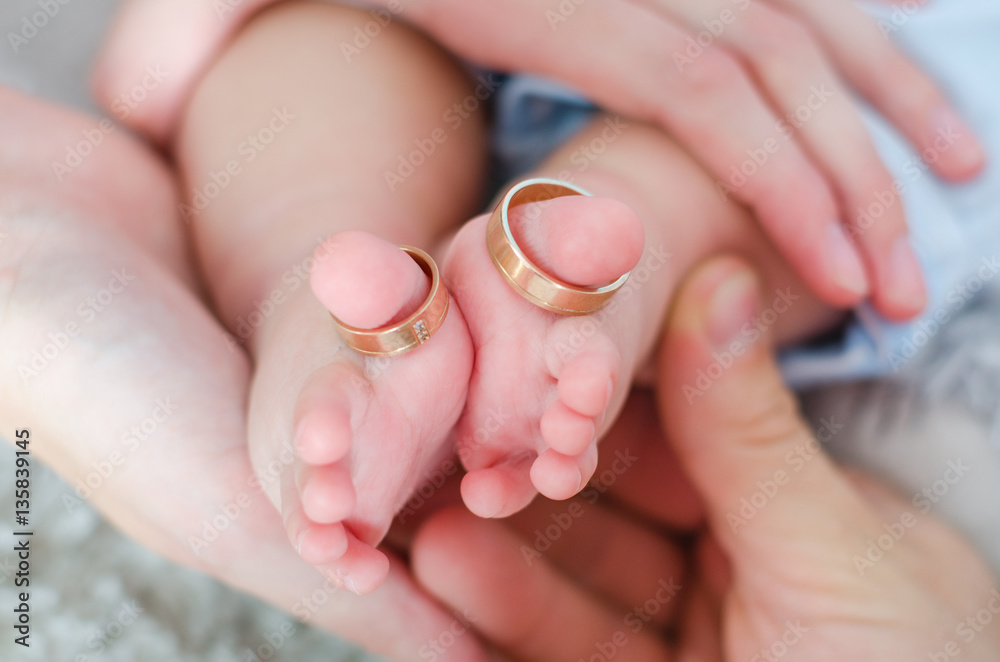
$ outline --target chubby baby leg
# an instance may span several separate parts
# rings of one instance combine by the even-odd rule
[[[428,292],[426,274],[396,244],[428,248],[442,231],[459,223],[478,205],[485,153],[482,116],[450,114],[451,107],[475,96],[477,83],[429,40],[396,21],[382,27],[363,50],[354,45],[355,35],[375,19],[369,12],[330,4],[289,2],[266,11],[254,19],[204,78],[183,120],[176,146],[189,200],[186,209],[217,310],[237,342],[249,348],[255,363],[248,424],[252,458],[260,474],[279,466],[280,480],[269,482],[268,495],[282,513],[289,537],[302,557],[351,590],[364,593],[378,586],[387,571],[387,560],[375,547],[422,476],[449,448],[449,434],[463,406],[472,362],[471,344],[459,308],[454,305],[429,343],[393,358],[365,357],[343,346],[330,314],[353,327],[376,328],[410,314]],[[289,449],[295,460],[282,463]]]

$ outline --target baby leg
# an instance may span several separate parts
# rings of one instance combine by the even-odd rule
[[[477,88],[456,63],[414,30],[357,9],[318,3],[288,2],[266,11],[252,21],[202,81],[186,113],[176,145],[190,203],[186,209],[217,311],[238,343],[248,346],[255,363],[249,406],[248,432],[252,458],[259,473],[281,466],[281,479],[267,489],[283,516],[288,535],[302,557],[350,589],[363,593],[377,586],[387,570],[385,557],[374,548],[429,466],[449,450],[448,436],[463,407],[472,361],[471,344],[457,305],[429,343],[392,359],[366,358],[342,346],[329,313],[352,326],[372,329],[409,314],[428,293],[425,273],[395,243],[427,248],[443,230],[456,225],[478,204],[485,152],[480,114],[458,115],[450,109],[474,97]],[[379,33],[358,46],[355,37],[374,27]],[[277,460],[290,448],[297,459],[288,465]]]
[[[533,210],[531,205],[519,206],[520,217],[512,219],[514,234],[539,267],[563,280],[580,286],[606,284],[634,266],[630,280],[605,309],[584,317],[563,317],[537,308],[516,294],[493,267],[484,242],[486,217],[475,218],[459,232],[446,260],[446,276],[465,315],[477,353],[466,410],[457,428],[460,457],[470,472],[462,482],[466,505],[482,516],[505,516],[523,507],[538,491],[551,498],[568,498],[586,485],[596,464],[596,443],[615,418],[633,382],[649,362],[672,293],[683,274],[707,255],[723,251],[740,253],[761,267],[769,287],[793,302],[776,322],[780,338],[801,338],[836,321],[837,313],[822,308],[793,277],[744,208],[721,199],[707,173],[660,130],[610,117],[597,117],[585,130],[556,152],[533,175],[569,180],[599,197],[560,197]],[[755,330],[747,329],[749,343]]]

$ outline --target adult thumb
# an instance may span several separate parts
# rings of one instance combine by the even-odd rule
[[[787,291],[762,298],[758,276],[743,262],[731,257],[718,257],[698,267],[682,284],[669,320],[659,360],[658,395],[667,435],[705,503],[715,536],[730,553],[757,545],[761,551],[773,549],[775,535],[793,545],[796,540],[844,544],[843,534],[871,518],[859,497],[822,451],[822,442],[830,440],[840,426],[831,420],[814,433],[800,416],[795,399],[783,382],[775,361],[768,324],[795,302]]]

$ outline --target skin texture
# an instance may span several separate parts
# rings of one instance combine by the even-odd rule
[[[100,148],[60,182],[51,167],[100,120],[70,112],[2,88],[0,98],[7,120],[0,129],[0,421],[8,429],[27,426],[32,432],[32,455],[60,473],[70,485],[92,488],[81,493],[123,532],[161,555],[211,575],[303,619],[338,633],[393,660],[419,660],[418,648],[450,625],[454,617],[426,596],[400,562],[394,566],[379,595],[362,603],[326,580],[296,555],[282,532],[282,521],[255,478],[246,443],[246,402],[249,385],[249,359],[207,309],[191,267],[174,182],[159,155],[121,131],[107,135]],[[453,646],[445,660],[485,660],[481,645],[471,637]],[[208,524],[221,518],[230,525],[214,538]],[[50,356],[61,345],[54,359],[32,363],[35,351]],[[109,476],[94,483],[103,464],[113,467]],[[263,485],[275,482],[279,473],[264,474]],[[129,429],[145,428],[141,437]]]
[[[1000,649],[1000,622],[967,639],[958,626],[985,608],[996,595],[996,580],[968,543],[932,517],[915,517],[905,500],[864,479],[854,482],[828,460],[819,444],[836,430],[811,430],[797,414],[795,399],[782,382],[773,355],[770,335],[745,350],[708,390],[697,396],[686,388],[731,338],[747,316],[762,309],[758,279],[741,261],[721,257],[692,272],[677,300],[660,356],[659,402],[668,434],[685,469],[706,503],[710,534],[701,551],[708,603],[718,606],[718,620],[691,625],[692,634],[701,627],[722,637],[721,656],[707,659],[745,659],[782,641],[791,660],[873,659],[921,659],[957,640],[966,659],[993,660]],[[868,543],[895,529],[895,543],[883,556],[863,563]],[[741,500],[762,489],[773,495],[756,513],[738,512]],[[772,480],[776,489],[760,486]]]
[[[917,263],[908,244],[902,208],[892,208],[874,229],[854,232],[855,212],[892,185],[891,178],[874,151],[847,91],[848,85],[870,101],[922,151],[931,147],[940,130],[953,129],[963,137],[931,166],[944,178],[962,182],[982,168],[984,153],[933,83],[900,54],[868,17],[850,3],[817,0],[618,0],[549,10],[530,0],[472,3],[461,0],[381,0],[364,20],[374,39],[352,36],[342,40],[338,59],[359,61],[385,25],[400,19],[414,25],[466,60],[499,70],[538,73],[570,84],[603,107],[663,127],[708,167],[719,186],[753,210],[776,245],[811,288],[830,305],[851,305],[871,294],[874,305],[890,319],[907,319],[923,308],[925,297]],[[245,0],[231,5],[190,0],[132,0],[125,4],[94,79],[96,94],[108,104],[140,83],[151,65],[170,72],[129,119],[136,127],[161,143],[170,140],[197,81],[239,27],[274,0]],[[753,153],[767,162],[743,182],[738,172]],[[788,121],[802,105],[822,105],[808,122]],[[856,249],[845,238],[857,238]]]
[[[463,482],[463,496],[470,509],[481,516],[506,516],[522,508],[539,491],[549,498],[566,498],[576,493],[594,472],[597,450],[593,443],[604,435],[615,420],[634,380],[648,371],[664,317],[681,276],[702,257],[724,250],[739,250],[766,273],[768,291],[777,297],[787,290],[797,299],[777,320],[783,343],[809,336],[837,322],[840,314],[816,301],[783,262],[744,208],[719,198],[708,174],[658,128],[598,115],[587,128],[554,153],[533,175],[568,179],[596,195],[624,202],[641,223],[646,244],[633,283],[604,312],[584,317],[562,317],[540,310],[513,293],[492,267],[482,241],[485,218],[474,219],[457,234],[442,269],[468,323],[477,356],[469,389],[468,403],[456,430],[460,456],[469,472]],[[580,239],[579,223],[559,238],[556,215],[560,208],[553,201],[539,215],[552,228],[553,245]],[[617,230],[613,237],[592,239],[588,261],[597,262],[609,247],[623,244],[623,232]],[[600,140],[602,155],[579,166],[579,155]],[[603,138],[611,125],[619,128],[612,142]],[[577,198],[579,204],[598,205],[601,201]],[[505,416],[496,410],[496,403],[504,403]]]
[[[430,247],[437,235],[468,217],[477,203],[485,152],[481,112],[452,130],[442,117],[448,107],[474,93],[460,67],[416,32],[394,23],[353,65],[342,60],[337,44],[368,18],[364,11],[331,5],[292,2],[269,9],[250,24],[202,81],[186,112],[175,148],[191,205],[221,165],[235,158],[243,167],[227,188],[192,218],[191,229],[219,316],[248,349],[255,365],[248,412],[248,436],[254,465],[260,472],[286,451],[297,457],[265,491],[281,513],[291,544],[334,581],[361,593],[373,590],[389,572],[387,557],[373,548],[383,539],[394,515],[428,471],[436,468],[448,452],[447,437],[462,410],[473,354],[460,309],[453,305],[435,340],[399,361],[366,359],[344,348],[329,317],[332,311],[349,324],[380,326],[423,298],[423,273],[392,244]],[[239,146],[273,118],[275,108],[294,116],[266,148],[244,159]],[[431,143],[434,152],[398,182],[385,179],[423,140]],[[241,327],[241,320],[255,320],[252,328]]]
[[[7,120],[0,132],[0,425],[30,427],[33,453],[76,485],[116,451],[128,458],[87,498],[125,532],[169,559],[197,568],[392,660],[485,661],[487,639],[510,659],[560,661],[570,652],[593,652],[598,643],[586,629],[530,627],[541,615],[560,614],[576,623],[595,623],[602,634],[619,627],[617,618],[649,600],[662,598],[661,607],[619,652],[620,659],[746,659],[777,625],[773,599],[760,603],[762,630],[749,632],[718,626],[739,621],[745,588],[793,567],[832,582],[798,586],[792,618],[809,618],[810,635],[868,618],[874,600],[886,617],[848,639],[837,629],[839,648],[819,649],[805,638],[787,659],[826,660],[833,654],[880,651],[878,659],[900,658],[898,623],[906,627],[920,656],[945,644],[925,638],[984,609],[992,579],[956,534],[928,516],[860,583],[844,567],[844,559],[860,551],[853,542],[898,519],[898,500],[868,483],[849,482],[820,455],[810,463],[811,481],[797,481],[736,536],[728,535],[724,516],[735,496],[786,463],[781,454],[801,424],[778,382],[764,341],[691,407],[675,391],[708,356],[703,323],[704,303],[743,263],[728,260],[699,269],[682,288],[661,356],[673,369],[664,372],[658,395],[673,443],[660,432],[654,399],[648,392],[636,392],[625,405],[627,416],[609,432],[593,486],[572,503],[539,503],[507,522],[479,520],[447,506],[456,502],[456,486],[440,486],[430,503],[413,503],[407,525],[391,536],[409,550],[415,571],[428,588],[416,584],[407,565],[395,559],[383,589],[362,599],[337,590],[294,554],[283,538],[273,507],[252,481],[244,427],[249,361],[239,348],[232,352],[193,284],[173,184],[157,155],[123,134],[107,135],[103,147],[60,184],[50,166],[96,120],[0,89]],[[67,320],[82,326],[38,375],[21,373],[44,334],[65,332]],[[705,542],[693,571],[664,531],[699,532],[706,513],[718,544]],[[87,323],[75,308],[107,287],[114,269],[135,277],[111,304]],[[172,400],[174,412],[132,450],[128,429],[154,413],[158,399]],[[190,545],[226,503],[241,509],[224,533],[204,548]],[[984,630],[963,652],[963,659],[992,661],[1000,650],[995,630]],[[656,638],[658,627],[680,628],[685,644],[678,653]],[[538,542],[538,534],[572,511],[573,525]],[[667,601],[660,582],[671,578],[687,588]],[[552,609],[541,611],[526,595],[545,595]],[[828,522],[839,522],[844,535],[828,541]],[[720,636],[739,657],[720,657]],[[541,550],[527,567],[524,547]],[[470,577],[484,592],[463,591]],[[825,544],[802,546],[814,534]],[[846,589],[831,597],[830,586]]]
[[[3,89],[0,96],[9,121],[0,130],[2,180],[0,326],[0,423],[32,429],[32,452],[73,485],[87,485],[99,464],[125,458],[86,498],[127,535],[166,557],[206,573],[277,606],[296,618],[334,632],[388,659],[408,662],[426,659],[427,646],[458,627],[455,614],[422,589],[396,551],[406,551],[413,528],[440,506],[457,503],[457,484],[437,490],[438,503],[421,507],[393,537],[401,546],[383,549],[393,563],[379,592],[362,599],[338,588],[300,559],[282,534],[283,523],[263,491],[281,476],[279,463],[256,480],[246,445],[246,398],[249,387],[249,358],[207,309],[190,262],[174,184],[158,155],[123,133],[108,135],[100,151],[60,183],[50,165],[98,121]],[[650,544],[646,558],[663,558],[664,571],[681,575],[683,562],[675,544],[624,520],[620,527]],[[57,357],[32,376],[31,352],[44,349],[37,339],[64,332],[71,320],[80,326]],[[486,643],[476,634],[459,637],[437,659],[474,662],[486,659]],[[100,295],[117,269],[129,283],[106,308],[84,318],[75,312],[80,303]],[[581,576],[591,575],[571,549],[555,558]],[[226,529],[212,540],[206,524],[235,509]],[[129,429],[155,416],[161,422],[140,440]],[[611,565],[604,571],[606,585],[615,582]],[[545,509],[525,513],[525,517],[546,518]],[[612,527],[622,516],[609,509]]]
[[[769,656],[801,662],[823,662],[842,659],[945,659],[958,649],[963,658],[986,662],[1000,653],[1000,626],[990,610],[1000,608],[999,584],[969,544],[931,514],[911,523],[907,502],[875,482],[832,465],[818,444],[810,455],[798,455],[816,435],[798,415],[793,396],[781,382],[773,356],[771,334],[748,346],[706,391],[692,398],[689,388],[741,323],[760,309],[760,278],[740,259],[720,256],[698,266],[684,280],[671,313],[660,354],[661,373],[655,406],[647,394],[636,393],[628,405],[630,429],[612,433],[601,451],[613,449],[638,461],[614,480],[604,481],[604,492],[615,504],[639,507],[645,518],[696,533],[694,563],[681,578],[668,553],[633,565],[622,562],[621,548],[655,550],[633,531],[603,522],[601,509],[585,499],[542,517],[528,517],[518,536],[453,508],[431,517],[417,537],[413,553],[416,575],[444,602],[463,611],[483,634],[515,653],[515,659],[570,661],[611,651],[626,660],[737,661]],[[591,627],[590,641],[554,642],[543,632],[549,619]],[[675,635],[672,646],[648,640],[657,620],[621,618],[637,609],[664,614]],[[880,560],[858,565],[868,542],[901,525],[905,530]],[[777,486],[765,506],[733,525],[743,497],[749,499],[769,480]],[[553,568],[567,548],[588,555],[590,576]],[[605,584],[602,570],[612,564],[620,570],[597,601],[579,596],[581,587]],[[668,476],[688,476],[665,484],[660,476],[640,473],[647,460]],[[675,578],[685,588],[671,599],[662,581]],[[548,532],[561,515],[573,521],[559,536]],[[667,439],[657,436],[655,409],[658,405]],[[666,488],[658,509],[652,513],[650,495]],[[549,601],[538,600],[535,591],[544,589]],[[615,475],[609,460],[601,468]],[[477,564],[487,558],[488,571]]]
[[[476,180],[483,175],[481,115],[450,127],[446,109],[475,93],[473,85],[439,49],[403,25],[391,24],[355,63],[340,62],[331,34],[350,35],[370,18],[359,10],[311,3],[288,3],[259,14],[203,79],[185,115],[175,148],[189,199],[185,209],[218,315],[249,350],[255,365],[247,419],[251,456],[259,473],[290,452],[297,456],[265,490],[281,513],[291,545],[333,581],[361,594],[376,589],[390,569],[386,557],[375,549],[421,478],[439,469],[457,439],[460,460],[471,472],[463,482],[463,498],[475,513],[492,518],[521,510],[538,492],[559,500],[581,491],[596,467],[597,441],[611,426],[637,374],[648,366],[664,313],[679,277],[698,258],[727,246],[740,246],[766,270],[776,292],[792,287],[799,302],[781,326],[789,333],[806,335],[838,319],[805,294],[742,207],[718,197],[709,177],[658,129],[603,115],[554,155],[537,174],[573,178],[600,197],[561,199],[514,216],[515,232],[539,267],[580,286],[610,282],[641,262],[643,267],[617,311],[588,318],[565,318],[539,310],[512,293],[484,254],[484,216],[468,222],[443,251],[442,275],[456,302],[433,341],[397,358],[366,358],[342,347],[328,314],[356,327],[373,328],[403,318],[426,296],[426,277],[393,243],[427,247],[475,201]],[[571,172],[575,152],[605,135],[613,129],[613,144],[582,172]],[[432,153],[405,173],[399,164],[434,135]],[[271,138],[242,160],[264,122]],[[308,289],[296,269],[308,270]]]

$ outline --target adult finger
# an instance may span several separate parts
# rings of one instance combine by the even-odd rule
[[[708,49],[689,62],[677,60],[688,46],[688,32],[653,9],[624,0],[580,4],[562,14],[544,10],[531,0],[510,0],[494,3],[469,3],[458,0],[436,0],[419,4],[410,15],[413,20],[449,48],[485,66],[531,72],[556,78],[576,87],[602,107],[664,126],[716,175],[721,193],[750,205],[769,230],[774,241],[811,288],[829,304],[845,306],[855,304],[869,292],[863,263],[842,229],[835,190],[797,142],[783,140],[777,117],[737,58],[719,49]]]
[[[898,50],[873,20],[851,3],[822,0],[769,0],[775,4],[801,17],[813,27],[844,77],[857,89],[924,154],[934,157],[925,159],[940,176],[957,181],[967,179],[981,169],[985,160],[984,152],[971,132],[934,82]]]
[[[630,626],[621,613],[588,594],[556,570],[544,558],[531,566],[524,562],[521,552],[522,541],[500,522],[477,518],[460,507],[441,513],[430,519],[415,539],[412,554],[414,572],[420,581],[445,604],[454,609],[473,627],[514,658],[527,661],[572,662],[598,655],[626,662],[660,662],[671,659],[665,645],[651,628]]]
[[[711,35],[717,45],[735,53],[752,74],[780,118],[778,124],[783,140],[799,140],[817,165],[828,176],[842,205],[839,220],[846,224],[855,220],[853,211],[866,209],[877,196],[893,191],[893,180],[876,150],[852,96],[839,77],[810,24],[760,1],[735,4],[729,0],[654,0],[679,11],[691,32]],[[919,312],[927,302],[919,264],[907,240],[904,207],[899,203],[888,206],[877,222],[863,231],[855,225],[849,232],[858,241],[867,262],[874,303],[883,314],[892,319],[906,319]],[[845,4],[845,11],[858,11]]]
[[[724,662],[721,611],[702,587],[695,587],[693,593],[687,603],[680,634],[677,655],[678,662]]]
[[[657,524],[681,532],[688,532],[698,529],[704,521],[704,508],[700,497],[680,464],[675,452],[664,436],[653,393],[648,389],[634,388],[616,422],[601,441],[598,466],[594,476],[580,496],[586,499],[608,496],[615,503]]]
[[[918,567],[927,558],[949,559],[953,563],[961,563],[966,569],[977,568],[982,572],[965,572],[942,583],[941,590],[947,593],[955,603],[960,604],[964,596],[976,595],[982,588],[982,576],[990,574],[988,570],[983,570],[983,559],[969,540],[959,534],[944,520],[940,519],[938,515],[915,504],[913,499],[907,499],[881,481],[856,470],[849,470],[846,474],[848,480],[873,510],[887,531],[897,530],[901,523],[906,528],[908,545],[897,553],[901,556],[905,555],[912,566]]]
[[[686,581],[684,554],[676,543],[657,530],[631,519],[627,513],[598,503],[596,493],[585,492],[580,497],[560,502],[541,500],[509,519],[506,523],[524,539],[520,549],[523,562],[531,567],[544,558],[588,591],[619,607],[622,613],[632,613],[631,621],[666,626],[671,622],[680,602],[679,596]]]
[[[410,578],[406,567],[396,562],[380,592],[362,599],[336,587],[300,558],[282,533],[282,519],[261,488],[280,474],[256,475],[251,464],[245,439],[248,364],[241,349],[232,350],[222,327],[177,273],[191,268],[175,258],[173,237],[180,236],[176,205],[160,163],[132,140],[116,133],[61,186],[51,172],[51,158],[60,158],[66,142],[95,120],[7,90],[0,90],[5,121],[0,132],[0,197],[4,198],[2,270],[17,275],[17,288],[4,287],[0,420],[30,428],[38,442],[32,447],[71,484],[85,479],[109,454],[125,458],[88,498],[118,529],[164,557],[211,575],[288,613],[280,631],[296,630],[304,620],[354,641],[394,661],[419,662],[418,647],[452,618]],[[127,287],[116,295],[114,312],[130,322],[124,326],[105,316],[83,326],[45,371],[25,382],[15,365],[35,344],[37,329],[64,318],[83,299],[106,286],[112,268],[133,276]],[[470,637],[439,658],[451,662],[486,662],[481,643]],[[137,431],[131,426],[152,416],[159,422],[137,446],[122,443]],[[53,413],[53,394],[58,394],[61,412]],[[118,351],[93,351],[113,345]]]
[[[877,530],[877,520],[824,454],[820,443],[837,429],[814,434],[800,417],[793,396],[782,382],[767,335],[751,344],[739,330],[759,310],[758,277],[739,260],[723,256],[696,269],[682,287],[669,322],[660,359],[661,382],[659,396],[668,435],[706,503],[713,532],[736,565],[772,548],[776,536],[791,545],[822,545],[839,549],[855,535]]]

